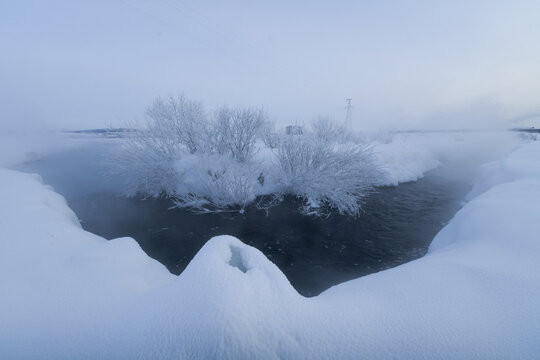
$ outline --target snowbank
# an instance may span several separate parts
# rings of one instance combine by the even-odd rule
[[[397,185],[404,182],[415,181],[423,177],[426,172],[438,167],[457,163],[462,172],[475,168],[480,164],[499,158],[518,144],[519,138],[515,133],[504,131],[478,132],[463,132],[408,133],[396,133],[391,137],[382,141],[376,138],[371,143],[379,165],[385,174],[376,185]]]
[[[132,295],[160,286],[174,278],[162,265],[147,257],[134,240],[126,238],[109,241],[82,230],[75,214],[68,208],[64,198],[42,184],[39,176],[26,174],[0,169],[0,294],[0,359],[23,358],[55,358],[62,355],[67,351],[76,351],[80,345],[90,345],[83,336],[94,323],[105,321],[111,308],[122,303],[129,303]]]
[[[540,212],[540,143],[530,143],[519,147],[506,158],[488,166],[477,184],[482,184],[483,193],[471,200],[437,236],[425,257],[398,267],[338,285],[313,298],[304,298],[293,289],[283,274],[262,253],[229,236],[212,238],[179,277],[171,276],[164,267],[146,256],[132,239],[124,238],[108,242],[81,229],[75,216],[62,198],[40,183],[37,177],[5,170],[0,173],[0,358],[138,358],[303,359],[386,359],[390,358],[419,359],[449,358],[460,359],[532,359],[540,357],[540,240],[536,226]]]

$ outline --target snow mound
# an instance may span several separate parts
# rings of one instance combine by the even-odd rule
[[[540,244],[536,220],[540,212],[540,142],[521,145],[503,160],[491,164],[477,185],[483,192],[464,206],[434,240],[426,256],[410,263],[338,285],[313,298],[304,298],[293,289],[284,275],[259,251],[230,236],[221,236],[209,240],[179,277],[173,276],[162,266],[146,256],[132,239],[125,238],[108,241],[84,231],[63,199],[41,183],[37,177],[0,169],[0,358],[90,358],[113,359],[118,358],[323,359],[388,359],[392,358],[419,359],[447,358],[456,359],[532,359],[540,357],[540,263]]]
[[[165,354],[165,358],[289,358],[302,349],[294,338],[299,329],[291,327],[291,311],[302,312],[305,299],[297,293],[280,270],[259,251],[230,236],[221,236],[212,239],[204,246],[177,280],[168,286],[150,294],[131,305],[138,311],[126,313],[134,325],[119,329],[124,343],[118,347],[119,353],[130,358],[143,354],[149,358],[158,358]]]

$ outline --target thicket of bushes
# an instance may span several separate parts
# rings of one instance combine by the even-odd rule
[[[242,211],[252,203],[265,208],[278,204],[285,195],[297,196],[303,202],[300,211],[304,214],[322,215],[334,210],[342,214],[357,215],[360,210],[362,200],[372,189],[381,173],[375,163],[371,149],[356,138],[353,134],[326,118],[319,118],[300,134],[288,135],[283,132],[276,132],[265,111],[260,108],[231,108],[225,105],[209,115],[200,103],[182,96],[158,99],[147,109],[145,126],[126,140],[120,152],[114,156],[116,173],[123,176],[126,182],[125,191],[126,195],[169,196],[177,206],[190,208],[200,212],[229,211]]]

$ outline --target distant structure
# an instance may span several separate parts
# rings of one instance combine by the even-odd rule
[[[286,126],[286,135],[302,135],[303,133],[303,127],[298,125],[288,125],[290,126]]]
[[[346,99],[344,100],[346,100],[346,104],[345,109],[346,109],[345,126],[347,129],[352,130],[352,99],[350,98]]]

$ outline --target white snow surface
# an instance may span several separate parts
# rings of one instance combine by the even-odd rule
[[[62,197],[43,184],[39,177],[0,169],[0,359],[173,359],[511,359],[540,359],[540,233],[537,226],[540,215],[540,141],[519,145],[509,156],[485,166],[470,200],[435,238],[426,257],[401,266],[340,284],[313,298],[305,298],[298,294],[278,268],[259,251],[230,236],[222,236],[210,239],[180,276],[173,276],[163,266],[146,256],[133,239],[123,238],[109,241],[84,231]]]

